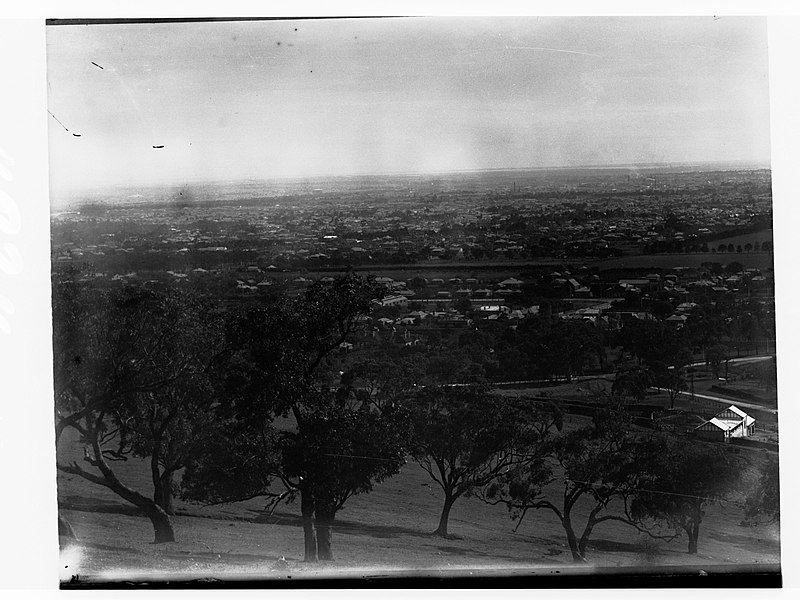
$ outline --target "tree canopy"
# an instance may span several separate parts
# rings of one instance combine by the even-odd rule
[[[776,522],[780,520],[780,485],[779,462],[777,457],[769,457],[762,467],[757,484],[747,497],[746,501],[745,516],[752,520],[765,519],[769,522]]]
[[[373,484],[397,473],[403,464],[410,421],[400,405],[374,402],[353,388],[353,377],[333,391],[324,382],[325,359],[356,330],[380,290],[370,281],[350,273],[331,282],[319,282],[309,287],[304,295],[296,298],[279,298],[267,304],[248,305],[231,318],[227,336],[237,348],[226,383],[225,406],[220,409],[227,420],[227,435],[239,442],[228,447],[211,446],[187,472],[187,497],[212,501],[233,501],[260,495],[268,496],[273,507],[280,501],[290,501],[299,496],[304,529],[306,560],[332,559],[331,527],[336,515],[351,495],[370,491]],[[272,491],[269,486],[276,479],[282,486],[282,491]],[[260,472],[252,474],[253,466]]]
[[[564,377],[570,382],[573,375],[579,374],[593,357],[599,357],[602,350],[602,338],[595,326],[580,320],[569,320],[538,318],[523,322],[518,329],[518,335],[521,340],[521,348],[528,356],[541,376],[549,378],[556,376]]]
[[[574,562],[585,562],[587,554],[588,544],[594,529],[600,523],[611,520],[639,527],[627,514],[627,502],[650,463],[650,451],[630,429],[630,420],[617,404],[610,404],[596,412],[592,425],[564,432],[520,462],[486,487],[483,493],[484,500],[492,504],[505,504],[518,527],[530,510],[548,509],[556,516],[564,529]],[[581,528],[576,518],[576,507],[580,501],[589,512]],[[564,487],[559,500],[552,500],[548,489],[562,482]]]
[[[522,458],[522,453],[530,452],[534,444],[543,442],[552,429],[560,429],[562,425],[562,412],[556,405],[539,403],[527,398],[510,398],[491,393],[484,385],[428,387],[411,396],[407,404],[413,423],[413,438],[411,453],[414,459],[443,490],[444,503],[435,535],[447,536],[450,510],[457,499],[485,486]]]
[[[734,490],[741,477],[742,464],[727,446],[667,436],[660,436],[652,439],[650,443],[653,463],[648,475],[639,481],[639,490],[631,505],[631,517],[640,522],[650,520],[688,534],[688,553],[697,553],[699,532],[706,508],[710,504],[721,500]]]
[[[216,427],[213,374],[224,354],[219,335],[218,316],[211,305],[187,294],[176,292],[159,293],[138,289],[102,291],[69,280],[55,282],[53,295],[56,414],[57,440],[68,426],[77,431],[84,446],[84,462],[89,469],[77,464],[59,464],[59,469],[107,487],[145,512],[152,521],[157,542],[172,541],[175,535],[168,517],[174,487],[173,476],[187,461]],[[127,460],[130,455],[149,459],[153,486],[152,500],[120,482],[112,468],[113,461]]]

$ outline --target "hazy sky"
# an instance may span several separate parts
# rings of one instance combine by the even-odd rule
[[[64,126],[49,116],[51,185],[55,194],[68,188],[120,183],[184,182],[199,179],[263,178],[368,173],[727,160],[769,161],[769,111],[766,19],[728,17],[528,18],[421,18],[48,26],[48,108]]]

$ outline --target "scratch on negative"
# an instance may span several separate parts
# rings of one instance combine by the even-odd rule
[[[597,54],[577,51],[559,49],[544,47],[515,46],[506,46],[506,49],[519,50],[548,51],[565,53],[589,56],[598,57],[603,57]]]

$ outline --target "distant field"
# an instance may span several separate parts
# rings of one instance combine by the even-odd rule
[[[473,277],[482,282],[495,281],[499,282],[510,277],[518,277],[526,267],[506,264],[493,266],[475,266],[465,269],[448,268],[443,266],[427,267],[420,267],[410,270],[394,270],[390,267],[375,269],[370,269],[365,272],[378,276],[388,276],[398,280],[407,280],[417,276],[429,279],[441,278],[446,281],[451,278],[459,278],[464,279]]]
[[[720,244],[732,244],[735,246],[740,245],[743,247],[748,243],[754,244],[757,242],[762,245],[765,242],[773,243],[773,229],[762,231],[725,238],[708,242],[709,249],[712,248],[718,248]]]
[[[570,265],[581,266],[584,261],[564,261],[554,258],[545,258],[540,260],[500,261],[428,261],[405,265],[363,265],[356,267],[356,271],[387,276],[397,279],[408,279],[418,276],[430,279],[439,277],[445,280],[454,277],[462,278],[475,277],[482,280],[501,280],[511,276],[517,276],[526,269],[556,269]]]
[[[598,261],[589,265],[602,269],[635,268],[651,268],[670,269],[676,267],[687,267],[691,268],[700,267],[703,262],[718,262],[724,265],[734,262],[739,262],[746,268],[757,268],[763,270],[773,268],[773,256],[768,253],[714,253],[636,255]]]
[[[561,260],[553,258],[534,261],[476,262],[433,262],[408,265],[364,265],[357,268],[359,272],[391,277],[398,280],[406,280],[418,276],[430,279],[439,277],[446,280],[454,277],[465,278],[474,277],[482,281],[501,281],[508,277],[518,277],[524,270],[553,269],[570,269],[574,271],[584,265],[602,270],[629,268],[630,269],[671,269],[675,267],[695,268],[706,262],[718,262],[724,265],[733,262],[739,262],[746,268],[758,268],[763,270],[773,268],[773,256],[768,253],[710,253],[703,253],[635,255],[601,260]],[[317,276],[330,275],[333,270],[310,270],[308,275]]]

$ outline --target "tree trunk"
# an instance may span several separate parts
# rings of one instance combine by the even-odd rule
[[[93,446],[95,450],[96,466],[102,471],[106,486],[119,495],[139,508],[150,520],[154,530],[154,543],[166,543],[175,541],[174,531],[169,516],[166,512],[151,499],[135,491],[121,483],[102,457],[102,453],[97,442],[93,439]]]
[[[690,537],[689,539],[688,546],[688,553],[691,554],[697,554],[697,539],[695,538]]]
[[[578,542],[573,530],[569,517],[565,517],[562,521],[562,524],[566,533],[568,543],[572,556],[574,562],[579,563],[584,563],[586,562],[584,557],[580,550]]]
[[[332,528],[330,522],[322,522],[318,520],[316,522],[316,538],[318,550],[318,559],[329,561],[333,560],[332,546]]]
[[[688,554],[697,554],[698,547],[699,528],[700,524],[696,522],[690,525],[687,529],[688,537],[689,537],[688,544]]]
[[[585,560],[587,545],[595,523],[593,518],[590,518],[585,528],[578,545],[578,550],[581,557],[582,561]]]
[[[456,498],[446,493],[438,527],[433,533],[444,538],[448,536],[448,523],[450,511],[454,503]]]
[[[335,516],[335,508],[331,502],[317,501],[315,515],[316,535],[319,560],[324,560],[329,561],[333,560],[332,545],[332,527]]]
[[[317,545],[314,528],[314,499],[312,494],[306,490],[301,490],[301,511],[304,534],[304,561],[309,562],[315,562],[317,559]]]
[[[161,507],[154,503],[149,506],[140,506],[150,520],[153,526],[155,535],[154,543],[160,543],[175,542],[175,537],[174,530],[168,515]]]
[[[170,471],[165,471],[154,483],[154,501],[167,515],[174,515],[173,496],[172,488],[173,482],[173,473]]]
[[[168,514],[150,498],[132,489],[121,482],[105,460],[97,436],[90,439],[94,456],[91,460],[88,456],[84,459],[101,471],[101,475],[94,474],[84,470],[76,463],[69,465],[58,465],[59,470],[79,476],[93,483],[106,487],[141,510],[150,520],[154,530],[154,543],[175,542],[175,534]]]
[[[172,485],[172,472],[167,470],[162,473],[160,465],[161,445],[160,440],[156,439],[153,446],[153,451],[150,458],[150,462],[151,478],[153,486],[153,502],[169,515],[173,515],[171,483]]]

